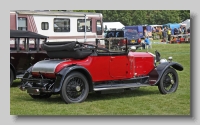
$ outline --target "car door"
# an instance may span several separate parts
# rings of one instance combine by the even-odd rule
[[[126,78],[127,75],[129,71],[128,68],[129,65],[128,58],[126,55],[112,55],[111,54],[110,59],[109,68],[110,66],[109,70],[110,68],[109,72],[111,77],[115,79],[120,78]]]
[[[17,49],[18,48],[14,48],[10,49],[10,61],[12,65],[13,65],[16,70],[17,75],[18,74],[20,74],[24,73],[25,70],[29,68],[30,64],[30,56],[28,52],[24,46],[24,45],[23,41],[20,41],[19,48],[18,52]]]

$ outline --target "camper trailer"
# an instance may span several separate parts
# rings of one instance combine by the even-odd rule
[[[57,42],[66,41],[75,41],[87,43],[91,44],[95,44],[95,40],[96,38],[100,39],[103,38],[103,27],[102,20],[103,17],[101,13],[93,13],[77,12],[73,12],[51,11],[39,11],[29,10],[27,11],[23,10],[19,10],[15,11],[10,11],[10,29],[13,30],[21,30],[34,32],[43,35],[50,37],[48,39],[49,42],[54,42],[59,41]],[[104,45],[104,42],[100,40],[100,44]]]

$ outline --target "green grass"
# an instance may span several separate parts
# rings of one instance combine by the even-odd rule
[[[131,91],[126,91],[122,93],[109,94],[103,95],[98,95],[94,93],[90,93],[86,100],[82,103],[72,104],[65,104],[61,99],[59,95],[55,95],[48,99],[38,100],[33,99],[25,92],[20,91],[17,86],[20,84],[19,81],[15,81],[14,85],[10,89],[10,114],[13,115],[74,115],[72,116],[81,115],[190,115],[190,44],[153,44],[153,48],[149,51],[153,53],[157,49],[160,53],[162,58],[168,58],[168,56],[173,56],[173,61],[178,62],[183,65],[184,71],[178,72],[179,78],[179,86],[176,92],[171,94],[165,95],[160,94],[157,87],[141,87],[140,89]],[[138,50],[141,51],[146,51],[144,50]]]

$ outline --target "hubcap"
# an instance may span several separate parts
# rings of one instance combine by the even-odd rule
[[[171,84],[174,84],[174,80],[171,80]]]
[[[81,89],[81,87],[80,86],[76,86],[76,91],[78,91],[78,93]]]

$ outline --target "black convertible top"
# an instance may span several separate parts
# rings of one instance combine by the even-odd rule
[[[29,31],[14,30],[10,30],[10,38],[37,38],[44,39],[49,37],[39,34]]]

